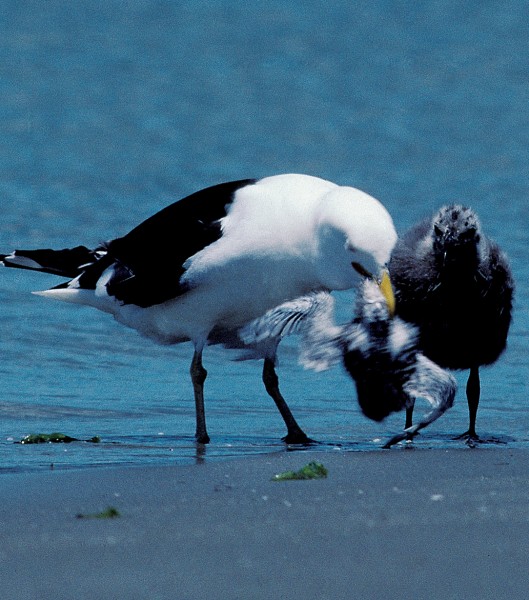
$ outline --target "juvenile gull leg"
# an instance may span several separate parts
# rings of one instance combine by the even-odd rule
[[[406,410],[405,429],[406,429],[412,426],[413,422],[413,415],[414,405],[410,406],[412,407],[407,407]]]
[[[407,408],[413,406],[416,397],[422,397],[430,403],[432,410],[415,425],[407,427],[403,432],[392,437],[382,448],[388,449],[393,445],[405,439],[413,439],[419,432],[441,416],[452,406],[456,392],[456,381],[453,376],[421,354],[418,353],[416,367],[403,387],[404,391],[408,394]]]
[[[466,390],[469,414],[469,429],[464,433],[456,437],[456,439],[466,439],[470,442],[480,441],[480,439],[476,432],[476,420],[480,396],[480,386],[479,367],[475,366],[470,369],[469,376],[467,381]]]
[[[472,439],[478,439],[475,428],[476,418],[480,396],[480,388],[479,367],[476,366],[471,368],[466,388],[467,399],[469,411],[469,429],[467,433],[468,437]]]

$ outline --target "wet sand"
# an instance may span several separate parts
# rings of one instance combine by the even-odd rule
[[[104,468],[1,476],[0,481],[0,579],[3,598],[17,600],[72,600],[301,599],[305,600],[370,599],[527,599],[529,595],[529,451],[490,446],[472,449],[436,450],[395,448],[389,451],[336,453],[292,452],[184,466],[136,468]],[[314,459],[324,463],[329,476],[322,480],[273,482],[272,475],[290,469],[298,469]],[[121,516],[111,519],[85,517],[115,506]]]

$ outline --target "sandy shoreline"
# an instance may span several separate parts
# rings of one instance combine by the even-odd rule
[[[283,453],[193,465],[139,468],[107,468],[0,476],[0,576],[3,599],[106,599],[147,600],[224,599],[409,599],[526,599],[529,595],[529,451],[501,447],[451,450],[403,450],[341,453]],[[327,466],[329,476],[323,480],[271,482],[274,473],[300,467],[315,459]],[[111,505],[122,515],[114,519],[78,519],[75,515],[98,513]]]

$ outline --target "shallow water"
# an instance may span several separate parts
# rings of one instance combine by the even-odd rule
[[[529,69],[529,6],[520,0],[462,5],[448,0],[412,4],[382,0],[354,3],[339,1],[324,5],[317,1],[230,3],[218,1],[168,2],[52,0],[48,2],[8,0],[0,5],[0,186],[2,206],[0,249],[92,245],[122,234],[165,205],[200,188],[223,181],[288,172],[308,173],[361,188],[384,201],[401,231],[442,204],[457,199],[478,211],[485,229],[509,254],[517,284],[516,305],[508,349],[497,364],[484,370],[477,431],[513,447],[529,445],[529,412],[526,395],[529,318],[527,305],[529,213],[527,168],[529,149],[527,73]],[[174,348],[158,347],[92,309],[56,304],[29,294],[59,283],[51,276],[5,269],[0,272],[1,327],[0,472],[115,464],[170,463],[284,450],[284,425],[260,383],[261,364],[230,362],[230,353],[213,347],[204,355],[207,369],[206,405],[211,443],[203,455],[193,444],[194,411],[188,371],[192,350],[188,343]],[[402,426],[403,415],[394,415],[381,425],[367,421],[358,411],[353,384],[340,369],[317,375],[297,367],[294,339],[282,346],[279,373],[284,394],[302,427],[329,452],[376,449]],[[416,440],[415,446],[450,447],[461,444],[451,438],[466,429],[465,373],[459,373],[460,390],[454,408]],[[13,443],[30,433],[60,431],[81,439],[101,435],[101,444],[23,445]],[[340,294],[340,314],[346,319],[353,295]]]

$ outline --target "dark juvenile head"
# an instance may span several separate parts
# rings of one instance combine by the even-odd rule
[[[469,208],[459,205],[443,206],[433,218],[431,231],[432,239],[432,248],[436,258],[444,263],[471,257],[479,257],[479,246],[482,238],[480,222],[476,214]]]
[[[379,338],[387,341],[389,328],[391,321],[391,317],[388,311],[388,307],[378,286],[374,281],[368,279],[364,281],[357,299],[356,306],[356,322],[361,324],[369,333],[370,338],[374,339]]]
[[[401,411],[406,405],[409,396],[403,388],[415,369],[417,333],[414,327],[396,318],[390,316],[387,305],[376,283],[367,279],[361,289],[357,303],[357,315],[352,324],[343,330],[342,341],[344,345],[342,358],[345,368],[354,380],[356,385],[358,403],[363,413],[372,420],[381,421],[392,412]]]

